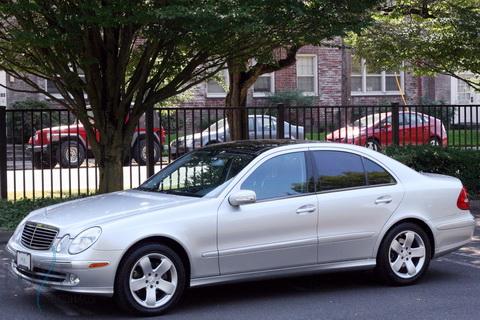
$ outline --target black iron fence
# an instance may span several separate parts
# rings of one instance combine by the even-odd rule
[[[138,123],[131,144],[129,155],[125,158],[124,175],[124,185],[125,189],[136,187],[148,177],[188,151],[214,143],[232,141],[227,119],[232,112],[236,112],[242,128],[242,136],[249,139],[272,139],[276,138],[327,141],[356,144],[379,150],[391,145],[422,145],[429,144],[438,146],[480,150],[480,106],[470,105],[366,106],[315,106],[289,107],[279,105],[266,107],[233,108],[215,107],[156,108],[147,113]],[[0,108],[0,197],[15,200],[21,198],[61,197],[95,193],[99,183],[98,164],[91,151],[91,145],[82,126],[70,111],[62,109],[7,110]]]

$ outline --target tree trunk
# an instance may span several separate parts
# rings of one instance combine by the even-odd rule
[[[231,109],[227,111],[227,116],[230,132],[230,136],[231,140],[244,140],[248,139],[248,114],[246,109],[248,88],[245,81],[243,80],[244,76],[243,72],[237,67],[229,65],[229,91],[226,98],[225,105]]]
[[[99,141],[95,147],[91,147],[98,165],[99,173],[99,184],[98,193],[106,193],[123,190],[124,189],[123,176],[123,166],[127,148],[125,146],[124,132],[121,130],[109,130],[106,136],[101,136]]]

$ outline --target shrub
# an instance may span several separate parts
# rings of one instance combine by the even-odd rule
[[[34,200],[28,199],[23,199],[15,201],[16,202],[4,200],[0,201],[0,228],[12,230],[19,224],[24,217],[32,211],[40,208],[66,201],[72,200],[75,198],[47,198],[43,199],[38,199]]]
[[[386,148],[385,153],[389,156],[418,171],[443,174],[453,176],[459,178],[467,189],[473,198],[480,198],[480,151],[450,148],[442,148],[430,146],[407,146],[405,147],[390,147]]]

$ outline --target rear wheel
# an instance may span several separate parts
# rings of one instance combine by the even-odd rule
[[[173,307],[181,299],[186,285],[186,279],[185,268],[181,259],[173,250],[166,246],[159,244],[148,244],[131,253],[120,266],[116,281],[115,290],[116,299],[119,305],[129,311],[146,315],[159,315],[164,313]]]
[[[366,148],[376,151],[381,151],[381,147],[379,142],[375,139],[368,139],[365,145]]]
[[[146,139],[141,139],[135,143],[134,152],[133,151],[133,156],[136,162],[141,165],[146,165],[147,161],[147,148]],[[157,163],[160,159],[161,149],[160,144],[156,141],[155,140],[153,144],[154,148],[154,163]]]
[[[440,146],[442,145],[441,140],[437,137],[431,137],[428,142],[429,145],[434,146]]]
[[[390,230],[382,241],[377,257],[377,270],[384,281],[392,285],[407,285],[412,284],[419,280],[424,274],[428,267],[431,259],[431,246],[429,238],[425,231],[415,223],[402,223]]]
[[[65,141],[61,143],[58,149],[57,154],[57,159],[59,160],[61,167],[68,168],[73,168],[79,166],[84,162],[86,153],[85,149],[82,143],[78,141],[74,140],[68,140],[70,141]]]

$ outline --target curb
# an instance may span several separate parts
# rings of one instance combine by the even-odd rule
[[[0,244],[6,244],[12,235],[13,233],[13,231],[10,231],[0,230]]]

